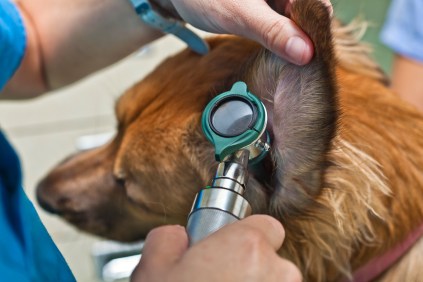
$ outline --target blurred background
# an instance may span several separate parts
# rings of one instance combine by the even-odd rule
[[[8,136],[20,155],[23,166],[25,190],[38,210],[42,220],[73,271],[78,281],[84,282],[93,281],[125,281],[131,266],[140,258],[127,256],[139,253],[143,243],[132,245],[124,245],[99,238],[80,232],[58,218],[46,213],[38,207],[34,197],[36,183],[51,168],[70,153],[99,145],[113,135],[115,129],[114,108],[115,101],[126,89],[141,79],[165,58],[186,47],[179,41],[169,35],[149,45],[115,65],[59,91],[53,92],[34,100],[15,102],[0,102],[0,125]],[[347,23],[356,18],[369,22],[369,27],[363,39],[374,47],[374,57],[388,74],[393,60],[391,52],[379,42],[379,34],[390,0],[332,0],[336,16]]]

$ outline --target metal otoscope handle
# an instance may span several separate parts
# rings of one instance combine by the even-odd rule
[[[247,169],[249,156],[249,151],[245,149],[238,151],[219,164],[215,177],[211,186],[202,190],[197,194],[191,211],[188,217],[187,230],[190,241],[190,245],[192,245],[228,224],[232,223],[245,217],[251,214],[251,207],[247,200],[242,196],[248,179],[248,173]]]

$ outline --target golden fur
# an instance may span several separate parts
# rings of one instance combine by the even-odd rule
[[[350,276],[354,270],[403,240],[408,233],[423,223],[423,116],[412,107],[403,102],[387,88],[385,77],[368,55],[368,48],[362,46],[354,36],[355,29],[330,22],[325,7],[315,0],[296,0],[291,16],[310,36],[315,43],[315,57],[309,66],[300,67],[292,65],[272,55],[253,42],[232,36],[221,36],[209,39],[212,51],[203,58],[187,50],[165,61],[151,74],[124,94],[117,103],[118,133],[112,142],[100,148],[72,156],[61,163],[40,182],[37,195],[41,206],[60,215],[83,230],[114,239],[128,241],[140,239],[153,227],[168,223],[184,224],[196,192],[209,183],[216,166],[212,149],[201,133],[200,118],[203,108],[213,96],[228,89],[233,82],[241,79],[247,82],[251,90],[262,98],[269,112],[269,131],[273,137],[272,152],[263,162],[264,175],[251,175],[246,193],[255,213],[267,213],[279,219],[286,228],[286,239],[279,253],[299,266],[306,281],[336,281]],[[395,265],[380,277],[381,281],[419,281],[423,275],[422,258],[423,244],[421,240]]]

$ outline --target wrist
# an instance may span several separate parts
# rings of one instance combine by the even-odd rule
[[[171,1],[167,0],[150,0],[150,2],[157,11],[163,15],[163,16],[173,18],[182,21],[184,21],[182,17],[179,14],[174,6]]]
[[[209,49],[208,44],[203,39],[187,28],[184,22],[175,18],[168,17],[155,8],[151,1],[152,0],[130,0],[133,7],[137,13],[142,22],[165,33],[172,34],[177,37],[183,41],[195,52],[202,55],[207,53]]]

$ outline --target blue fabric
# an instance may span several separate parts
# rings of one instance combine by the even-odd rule
[[[26,45],[26,35],[22,20],[14,4],[11,3],[10,0],[0,0],[0,91],[16,70],[23,56]]]
[[[22,188],[21,181],[21,173],[19,160],[16,154],[4,136],[0,131],[0,234],[0,269],[1,281],[53,281],[75,281],[66,263],[51,239],[41,222],[31,202],[29,201]]]
[[[35,209],[27,197],[22,187],[22,179],[20,163],[17,155],[0,130],[0,281],[27,282],[25,281],[40,282],[76,281],[73,276],[65,261],[41,222]],[[20,16],[14,5],[8,0],[0,0],[0,90],[13,74],[22,58],[25,47],[25,33]]]
[[[7,141],[3,133],[0,130],[0,271],[1,281],[15,281],[19,282],[32,281],[55,281],[75,281],[73,276],[65,261],[41,222],[32,204],[27,197],[22,187],[20,163],[17,155],[11,146]]]
[[[381,40],[395,52],[404,56],[418,61],[423,62],[423,0],[393,0],[390,7],[387,18],[381,33]]]

